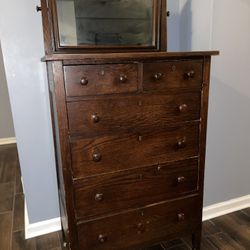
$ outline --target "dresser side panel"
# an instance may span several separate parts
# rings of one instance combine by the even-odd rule
[[[57,174],[58,178],[59,195],[61,215],[61,220],[63,229],[64,237],[65,242],[70,246],[72,250],[77,249],[76,244],[77,240],[76,237],[75,228],[73,200],[72,182],[70,166],[71,166],[71,161],[69,144],[68,139],[68,122],[66,105],[65,100],[65,92],[64,83],[63,66],[61,61],[58,61],[47,64],[49,78],[50,92],[50,99],[52,118],[53,124],[54,140],[56,155]]]

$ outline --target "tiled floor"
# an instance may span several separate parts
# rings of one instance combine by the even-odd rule
[[[16,148],[15,144],[14,145],[0,146],[0,250],[61,250],[60,243],[60,233],[58,232],[27,240],[24,239],[24,201],[20,176],[20,172]],[[250,208],[240,211],[210,220],[203,223],[203,228],[202,249],[207,250],[213,250],[217,249],[228,250],[250,250]],[[166,242],[161,245],[155,246],[146,250],[190,250],[190,239],[178,239],[170,242]]]

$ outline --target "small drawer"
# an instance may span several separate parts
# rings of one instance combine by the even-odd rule
[[[200,90],[201,88],[203,75],[202,71],[203,67],[203,60],[187,60],[185,61],[172,61],[153,63],[144,63],[143,68],[143,90],[146,91],[183,91]]]
[[[74,185],[75,195],[75,214],[77,219],[82,218],[87,219],[106,215],[119,212],[128,209],[140,207],[159,202],[172,198],[177,198],[183,195],[197,191],[198,171],[198,159],[196,158],[176,162],[172,164],[165,164],[131,170],[88,178],[87,180],[79,181]]]
[[[198,155],[199,142],[199,122],[195,122],[187,125],[172,127],[167,127],[162,129],[145,131],[140,134],[133,133],[111,134],[96,136],[89,138],[70,137],[73,177],[78,178],[129,169],[138,167],[154,165],[160,163],[171,162],[184,159]]]
[[[179,122],[198,120],[200,119],[200,104],[201,96],[200,92],[196,92],[192,93],[171,95],[143,95],[124,97],[92,100],[87,100],[76,102],[67,103],[70,134],[88,134],[112,132],[139,131],[143,128],[151,127],[149,128],[165,127],[170,124],[181,123]]]
[[[161,242],[168,237],[179,237],[185,234],[194,232],[199,226],[200,217],[200,204],[198,196],[191,198],[186,198],[179,200],[146,207],[129,212],[87,222],[78,224],[77,228],[79,243],[79,249],[104,250],[120,250],[141,249],[149,245]]]
[[[91,65],[69,66],[64,66],[64,72],[66,92],[67,96],[73,97],[75,96],[96,95],[118,93],[125,93],[136,92],[138,89],[138,68],[137,64],[108,64],[104,65]]]

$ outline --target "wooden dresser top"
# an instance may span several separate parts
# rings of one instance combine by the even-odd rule
[[[42,58],[42,61],[50,61],[73,60],[82,60],[92,62],[103,62],[107,60],[118,61],[131,61],[152,60],[152,59],[156,60],[167,59],[184,57],[193,57],[212,56],[219,55],[219,51],[194,51],[190,52],[148,52],[126,53],[99,53],[77,54],[54,54],[48,55]]]

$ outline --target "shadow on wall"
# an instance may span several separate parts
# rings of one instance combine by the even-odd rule
[[[180,2],[182,6],[180,6],[180,12],[179,21],[180,29],[179,27],[180,33],[180,37],[179,35],[180,43],[180,50],[183,51],[191,51],[192,49],[192,1],[190,0],[188,0],[183,3],[185,4],[182,3],[183,1]]]
[[[249,114],[250,100],[250,96],[247,96],[230,87],[219,79],[214,76],[211,80],[210,103],[208,125],[207,148],[207,155],[205,179],[205,195],[204,204],[205,206],[237,197],[248,195],[250,191],[250,184],[249,180],[250,172],[249,164],[250,160],[250,133],[246,133],[250,127],[250,118]]]
[[[167,31],[168,35],[167,36],[167,50],[170,51],[179,51],[180,49],[180,44],[179,39],[180,41],[179,35],[180,37],[180,32],[179,25],[180,27],[179,20],[179,15],[180,17],[179,8],[180,8],[179,1],[175,0],[168,0],[167,5],[167,10],[171,11],[170,12],[170,17],[167,18]]]

